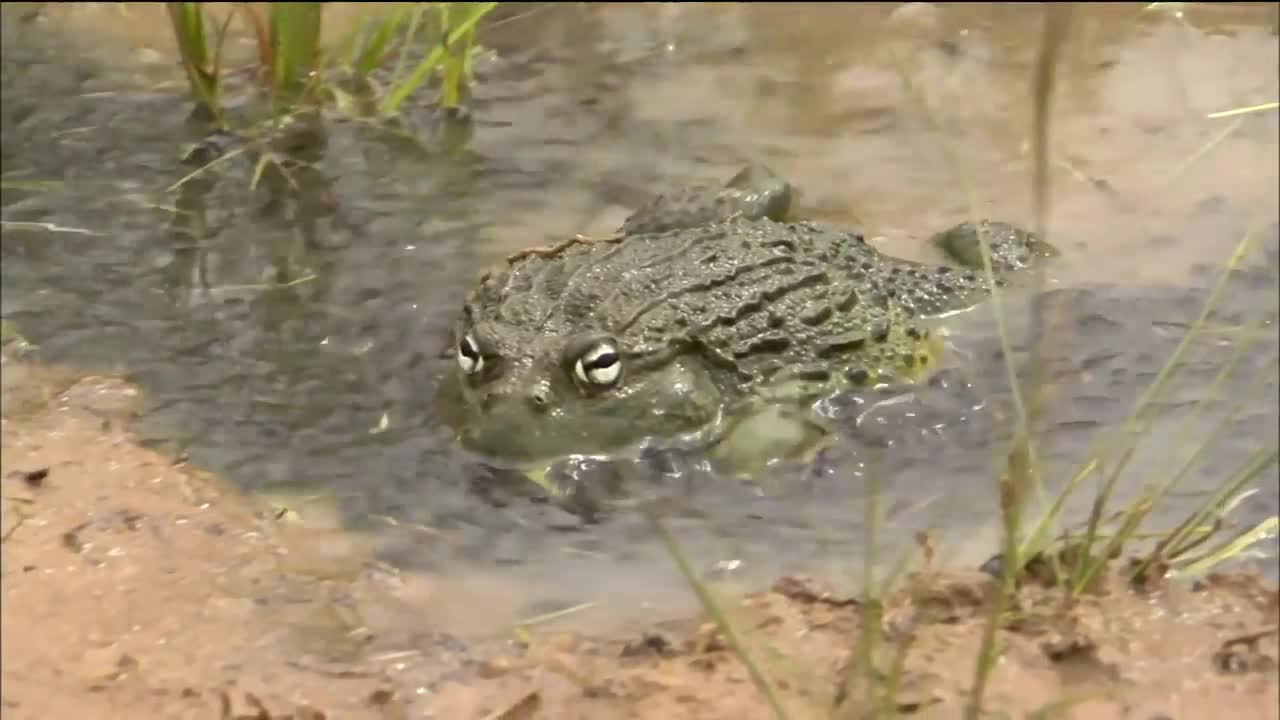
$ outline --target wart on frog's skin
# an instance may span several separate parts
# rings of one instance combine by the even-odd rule
[[[972,268],[980,234],[988,240],[993,271],[1001,278],[1056,252],[1032,234],[1003,223],[964,224],[936,236],[936,244],[967,267],[920,264],[881,254],[857,235],[808,222],[786,222],[792,193],[789,183],[756,165],[721,187],[685,188],[656,197],[627,219],[617,233],[599,238],[577,237],[555,245],[521,252],[484,276],[469,293],[455,327],[455,405],[448,417],[464,446],[494,463],[531,468],[571,456],[626,456],[643,444],[706,442],[735,465],[756,465],[804,451],[791,443],[812,443],[814,421],[805,414],[815,401],[847,390],[889,382],[913,382],[928,375],[940,358],[935,319],[979,302],[991,291],[987,275]]]

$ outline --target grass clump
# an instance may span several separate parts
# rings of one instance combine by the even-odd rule
[[[257,65],[252,73],[270,103],[269,114],[273,121],[308,108],[327,105],[347,114],[391,118],[401,111],[406,101],[429,85],[437,85],[436,106],[456,111],[468,100],[474,58],[480,49],[475,39],[480,22],[498,6],[496,2],[450,2],[405,4],[378,15],[367,14],[332,49],[321,45],[325,4],[312,2],[271,3],[265,13],[250,4],[240,3],[220,21],[212,34],[209,30],[210,18],[203,3],[177,2],[165,4],[198,116],[212,120],[217,129],[230,129],[227,98],[228,74],[224,70],[223,43],[234,18],[238,18],[256,41]],[[391,73],[384,85],[374,79]]]
[[[496,2],[407,3],[373,13],[362,8],[358,21],[334,43],[322,43],[322,31],[332,10],[317,2],[270,3],[266,7],[240,2],[215,23],[205,3],[179,2],[165,4],[195,107],[192,117],[202,135],[183,155],[183,163],[193,168],[167,189],[179,193],[179,211],[199,218],[213,177],[240,158],[252,168],[247,180],[251,190],[266,189],[269,209],[297,218],[302,242],[285,244],[277,251],[277,283],[286,287],[311,276],[299,264],[304,249],[317,245],[317,219],[333,204],[331,181],[317,168],[328,144],[327,119],[353,120],[377,133],[418,146],[419,141],[408,128],[414,123],[402,113],[411,99],[430,86],[437,90],[430,115],[436,141],[450,151],[460,148],[470,138],[470,117],[466,111],[480,24],[497,6]],[[236,20],[256,44],[256,59],[246,73],[225,71],[224,45],[230,28]],[[201,223],[178,218],[174,230],[196,244],[204,231]]]

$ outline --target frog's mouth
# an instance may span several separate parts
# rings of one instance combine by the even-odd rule
[[[531,403],[523,386],[467,400],[465,393],[454,397],[460,405],[441,417],[456,435],[462,448],[492,466],[513,469],[541,467],[572,456],[609,459],[633,457],[647,447],[686,447],[702,443],[722,425],[724,395],[704,367],[691,359],[677,358],[655,372],[636,372],[630,381],[614,391],[592,395],[558,394],[559,399],[548,403]]]
[[[567,462],[598,461],[635,461],[648,451],[688,451],[713,446],[723,435],[727,426],[724,410],[720,407],[709,421],[697,428],[672,434],[649,434],[613,443],[606,443],[586,438],[577,443],[570,442],[562,435],[549,436],[525,428],[523,432],[495,432],[493,428],[465,427],[455,435],[458,446],[466,453],[485,465],[500,469],[531,473],[544,473],[556,465]]]

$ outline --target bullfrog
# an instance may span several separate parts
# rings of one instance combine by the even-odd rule
[[[932,265],[882,254],[860,234],[789,217],[794,189],[789,182],[764,166],[749,166],[722,186],[690,186],[660,194],[638,208],[615,233],[601,237],[575,236],[555,245],[522,250],[483,275],[467,295],[454,329],[452,382],[456,405],[449,420],[464,446],[492,463],[523,469],[543,467],[564,458],[618,458],[652,446],[706,446],[721,468],[743,476],[775,461],[803,456],[826,436],[822,421],[810,412],[817,401],[836,394],[926,378],[943,355],[937,323],[948,314],[972,307],[1011,275],[1057,252],[1034,234],[1003,222],[964,223],[934,237],[934,242],[957,263]],[[985,273],[978,236],[986,238],[992,273]]]

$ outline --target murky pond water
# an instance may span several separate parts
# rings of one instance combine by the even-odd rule
[[[402,567],[452,573],[511,601],[515,613],[593,599],[619,611],[687,601],[679,580],[645,521],[621,512],[590,526],[545,503],[488,497],[430,409],[435,387],[453,361],[437,357],[463,293],[480,270],[518,248],[615,226],[631,207],[670,183],[726,178],[745,162],[763,159],[799,185],[802,215],[864,230],[892,254],[927,258],[924,237],[975,214],[1030,224],[1030,80],[1042,15],[1035,6],[997,5],[578,5],[515,13],[482,37],[498,58],[484,65],[476,90],[474,134],[464,148],[402,142],[354,124],[334,124],[320,167],[334,203],[318,216],[277,205],[247,188],[252,164],[230,162],[179,192],[167,189],[191,170],[179,162],[189,106],[180,93],[153,89],[179,78],[173,66],[130,48],[127,33],[110,33],[87,56],[73,51],[88,23],[5,19],[3,61],[3,310],[52,361],[121,368],[149,394],[139,431],[147,440],[180,450],[253,492],[287,496],[305,517],[309,498],[336,511],[334,523],[371,535],[381,557]],[[1192,7],[1182,16],[1102,4],[1081,6],[1065,55],[1053,121],[1053,233],[1065,256],[1049,272],[1070,317],[1048,351],[1058,388],[1049,419],[1056,476],[1105,428],[1116,426],[1195,317],[1219,266],[1252,226],[1261,248],[1228,294],[1221,324],[1262,322],[1260,336],[1224,387],[1222,408],[1239,399],[1239,416],[1159,520],[1170,520],[1276,434],[1276,282],[1280,179],[1276,111],[1210,119],[1209,114],[1272,101],[1280,94],[1275,6]],[[788,471],[772,492],[702,478],[682,483],[671,522],[702,568],[737,567],[745,580],[783,569],[851,574],[865,546],[866,477],[879,476],[893,518],[880,536],[900,553],[918,527],[937,526],[947,558],[975,562],[996,548],[990,404],[983,392],[932,388],[878,412],[895,446],[878,454],[849,444],[802,472]],[[1153,429],[1155,452],[1138,455],[1130,485],[1177,470],[1168,452],[1212,431],[1212,412],[1181,425],[1239,339],[1219,332],[1194,359]],[[988,312],[957,321],[956,341],[994,394],[1001,379]],[[1271,471],[1239,514],[1243,523],[1276,512],[1277,476]],[[89,8],[107,28],[137,22]],[[198,203],[204,207],[202,228],[181,221]],[[305,280],[284,288],[266,287],[282,277]]]

